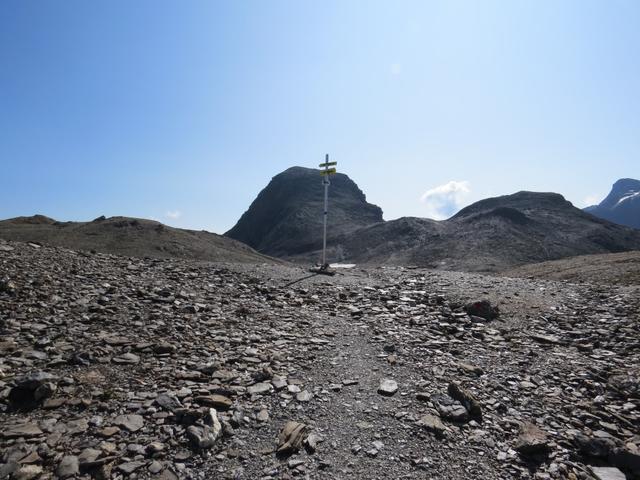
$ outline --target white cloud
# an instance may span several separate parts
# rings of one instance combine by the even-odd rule
[[[397,75],[401,74],[402,70],[402,65],[398,63],[394,63],[390,65],[390,71],[392,75]]]
[[[588,195],[590,196],[586,196],[583,200],[583,206],[585,207],[599,204],[602,201],[603,197],[599,195]]]
[[[469,181],[451,181],[447,183],[428,190],[420,197],[420,201],[426,205],[426,216],[437,220],[442,220],[448,218],[454,214],[464,206],[471,192]]]
[[[182,216],[182,212],[181,212],[178,210],[171,210],[166,212],[166,217],[174,220],[178,219]]]

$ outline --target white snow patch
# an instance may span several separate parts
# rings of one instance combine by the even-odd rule
[[[616,204],[616,206],[629,199],[636,197],[640,197],[640,191],[638,192],[629,192],[624,196],[620,198]]]

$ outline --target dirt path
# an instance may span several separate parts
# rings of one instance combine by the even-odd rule
[[[394,349],[407,339],[390,336],[369,324],[365,318],[338,315],[325,317],[321,320],[334,334],[331,348],[325,349],[307,378],[309,384],[322,389],[326,393],[315,400],[312,408],[304,408],[309,422],[325,440],[316,455],[309,457],[324,472],[317,478],[351,478],[374,479],[403,478],[430,478],[434,470],[438,472],[438,478],[461,479],[461,468],[465,470],[465,476],[476,478],[500,478],[490,459],[468,458],[467,446],[461,443],[455,428],[450,430],[444,439],[438,439],[414,422],[429,410],[426,404],[416,399],[416,386],[429,384],[446,392],[447,383],[442,379],[435,379],[430,369],[416,369],[412,362],[402,359],[402,352]],[[381,379],[392,379],[398,383],[398,392],[389,397],[378,394]],[[491,454],[482,448],[476,448],[474,456]]]

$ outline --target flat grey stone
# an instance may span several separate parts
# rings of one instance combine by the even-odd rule
[[[134,472],[145,465],[147,463],[143,461],[131,461],[133,462],[128,462],[120,464],[117,468],[122,472],[126,474],[130,474]]]
[[[140,358],[139,356],[132,353],[126,353],[118,357],[113,358],[113,362],[117,364],[136,364],[140,362]]]
[[[380,395],[387,396],[391,396],[395,394],[398,390],[398,386],[397,382],[391,379],[382,379],[379,386],[377,391]]]
[[[135,414],[119,415],[114,421],[115,424],[132,432],[136,432],[142,428],[144,424],[144,420],[142,416]]]
[[[182,407],[182,404],[176,396],[166,393],[160,393],[155,399],[155,403],[166,410],[173,412],[177,409]]]
[[[306,402],[310,401],[313,397],[312,393],[306,390],[296,393],[296,397],[297,401],[302,402]]]
[[[61,478],[67,478],[79,474],[79,462],[78,457],[69,455],[63,457],[58,466],[56,470],[56,475]]]
[[[598,467],[592,466],[590,468],[595,477],[599,480],[626,480],[625,474],[617,468],[613,467]]]
[[[443,434],[446,430],[446,428],[438,416],[428,414],[420,418],[420,419],[417,423],[421,426],[432,432],[438,434]]]
[[[8,439],[14,438],[18,438],[22,437],[29,438],[39,436],[43,434],[43,431],[34,423],[27,423],[23,424],[15,425],[5,427],[0,433],[1,436]]]
[[[246,391],[250,394],[263,394],[268,393],[272,391],[273,387],[270,383],[265,382],[261,382],[250,386]]]

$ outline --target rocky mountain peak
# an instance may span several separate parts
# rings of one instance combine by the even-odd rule
[[[37,215],[16,217],[9,220],[11,223],[16,224],[41,225],[52,225],[56,223],[56,220],[41,214],[35,214]]]
[[[472,215],[481,213],[485,214],[492,211],[498,214],[504,213],[506,209],[516,210],[522,212],[545,209],[558,210],[570,210],[574,207],[560,194],[548,192],[541,192],[521,191],[513,194],[484,199],[460,210],[452,219],[459,219],[468,217]]]
[[[640,193],[640,181],[634,179],[627,178],[619,180],[614,183],[609,194],[599,205],[605,207],[612,208],[636,194]]]
[[[612,187],[613,191],[628,190],[640,191],[640,180],[629,178],[624,178],[616,181]]]
[[[323,194],[322,178],[318,170],[296,166],[288,169],[273,177],[269,183],[259,194],[234,227],[224,235],[243,242],[263,253],[280,256],[285,256],[314,249],[321,240],[322,226]],[[362,227],[382,222],[382,211],[378,206],[367,203],[365,195],[353,180],[344,174],[339,173],[331,177],[329,222],[330,228],[329,235],[334,236],[348,233]]]
[[[604,200],[597,205],[588,207],[584,210],[594,215],[616,223],[640,229],[640,180],[628,178],[623,178],[614,183],[610,192]]]

